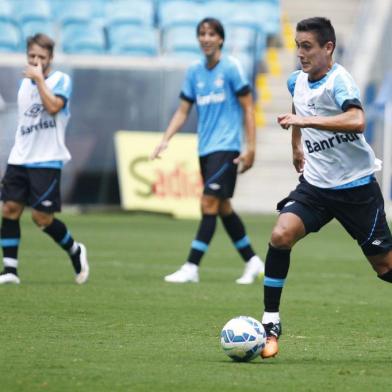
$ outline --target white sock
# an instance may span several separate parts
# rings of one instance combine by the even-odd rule
[[[264,312],[262,320],[262,324],[266,324],[271,323],[276,324],[280,322],[280,319],[279,312]]]
[[[68,251],[70,255],[74,255],[78,250],[79,248],[79,244],[75,241],[74,241],[72,246],[71,247]]]
[[[5,267],[19,268],[18,267],[18,260],[13,258],[4,257],[3,259],[3,263]]]

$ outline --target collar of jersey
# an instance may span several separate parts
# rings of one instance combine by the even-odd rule
[[[314,89],[316,89],[325,83],[328,79],[330,74],[337,68],[337,64],[335,63],[329,71],[320,79],[316,81],[309,81],[308,79],[308,84],[309,88]]]
[[[207,65],[207,59],[204,59],[204,66],[208,71],[212,71],[217,68],[217,66],[221,63],[222,57],[223,56],[221,56],[216,64],[211,68],[210,69]]]

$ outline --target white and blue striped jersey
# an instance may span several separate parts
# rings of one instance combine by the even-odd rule
[[[45,109],[42,103],[37,86],[30,78],[24,78],[21,83],[18,93],[18,124],[15,138],[15,142],[9,157],[8,163],[16,165],[25,165],[29,167],[38,167],[61,168],[64,163],[70,160],[71,156],[65,144],[65,130],[70,117],[69,102],[72,88],[70,76],[60,71],[54,71],[44,81],[54,95],[62,97],[65,103],[64,107],[55,115],[50,115]]]
[[[379,169],[379,161],[375,157],[374,152],[361,133],[345,133],[326,131],[314,128],[302,128],[302,144],[305,156],[304,177],[310,184],[322,188],[334,188],[341,187],[373,174],[375,170]],[[343,66],[335,63],[329,72],[320,80],[311,83],[308,79],[308,74],[301,71],[294,71],[288,79],[288,88],[293,97],[293,101],[296,113],[300,116],[332,116],[340,114],[351,107],[361,107],[360,95],[359,90],[350,74]]]
[[[243,112],[238,100],[238,95],[244,94],[250,91],[250,85],[238,60],[230,56],[222,56],[218,64],[212,69],[207,69],[205,59],[198,61],[189,68],[181,92],[181,98],[196,104],[198,116],[198,150],[200,157],[218,151],[241,151],[243,135]]]

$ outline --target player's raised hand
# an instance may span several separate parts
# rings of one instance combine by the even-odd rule
[[[38,59],[37,64],[28,64],[25,69],[24,72],[24,76],[35,81],[39,80],[40,78],[44,78],[43,73],[43,69],[42,64],[40,59]]]
[[[161,158],[161,153],[165,150],[167,149],[169,143],[165,140],[162,140],[155,148],[149,157],[151,161],[152,160]]]
[[[239,173],[243,173],[248,170],[253,166],[255,158],[255,152],[250,150],[246,150],[248,151],[245,151],[236,158],[232,162],[239,165]]]

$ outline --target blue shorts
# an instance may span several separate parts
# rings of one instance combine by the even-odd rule
[[[225,199],[233,197],[237,176],[238,165],[233,163],[233,160],[239,156],[239,151],[219,151],[200,157],[200,166],[204,187],[203,194],[215,196],[220,199]]]
[[[309,184],[301,175],[299,185],[289,196],[278,203],[277,208],[281,213],[291,212],[297,215],[303,222],[307,233],[319,231],[322,227],[334,218],[338,220],[346,230],[357,242],[366,256],[376,255],[385,253],[392,249],[392,239],[390,230],[388,226],[384,209],[384,200],[378,184],[374,177],[369,184],[347,189],[335,190],[319,188]]]

